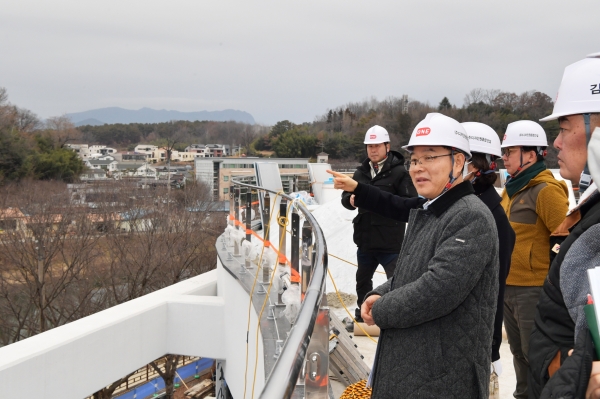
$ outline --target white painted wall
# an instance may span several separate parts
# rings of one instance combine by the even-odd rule
[[[249,297],[247,293],[234,277],[224,268],[219,260],[217,267],[219,283],[217,296],[225,298],[224,305],[225,321],[224,335],[221,340],[227,343],[225,351],[225,373],[227,384],[234,398],[249,398],[254,397],[258,398],[264,386],[265,379],[262,336],[259,330],[257,335],[258,318],[253,306],[249,313]],[[249,345],[245,344],[248,330],[248,337]],[[256,361],[256,378],[254,377],[255,363]],[[258,337],[258,351],[255,346]],[[248,352],[248,360],[246,365],[246,352]],[[244,383],[246,387],[246,395],[244,395]],[[248,325],[248,316],[250,316],[250,322]],[[254,396],[252,389],[254,384]],[[258,362],[256,356],[258,352]]]
[[[243,375],[245,368],[246,331],[248,316],[248,296],[238,282],[219,266],[218,270],[209,272],[158,291],[0,349],[0,396],[10,398],[83,398],[155,359],[168,353],[226,359],[227,363],[226,377],[236,397],[243,391]],[[264,384],[264,369],[262,360],[262,340],[260,336],[259,359],[255,392],[257,396]],[[251,384],[254,371],[254,347],[249,349],[251,364],[247,373]],[[257,316],[252,308],[251,315],[251,330],[256,330]]]

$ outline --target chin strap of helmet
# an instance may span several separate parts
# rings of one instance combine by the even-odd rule
[[[523,149],[524,148],[520,147],[520,165],[517,169],[513,175],[510,175],[510,179],[514,178],[515,177],[522,171],[524,166],[526,166],[532,162],[529,162],[523,163]]]
[[[514,174],[510,175],[508,179],[506,180],[505,185],[511,180],[517,176],[523,169],[523,167],[524,167],[531,163],[532,162],[526,162],[524,165],[523,160],[523,147],[520,147],[520,165],[517,169]],[[536,153],[543,156],[546,156],[547,152],[543,147],[537,147],[537,149]]]
[[[580,177],[579,188],[581,194],[592,184],[592,179],[587,160],[586,161],[585,165]],[[590,122],[591,114],[587,113],[583,114],[585,126],[586,140],[586,149],[591,139],[591,131]]]
[[[440,195],[444,194],[444,193],[450,189],[458,177],[454,177],[453,174],[454,162],[456,161],[454,160],[455,148],[451,146],[451,170],[449,174],[449,181],[445,186],[441,194]]]

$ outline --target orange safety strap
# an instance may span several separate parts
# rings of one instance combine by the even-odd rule
[[[259,203],[259,201],[255,201],[250,203],[252,204],[250,205],[255,205]],[[246,205],[242,206],[241,205],[240,209],[245,209],[246,207]]]
[[[271,247],[275,251],[278,256],[279,264],[288,264],[291,268],[291,261],[283,254],[276,250],[268,240],[265,240],[261,237],[255,232],[251,230],[245,230],[246,234],[251,234],[261,241],[265,247]],[[292,275],[290,279],[291,282],[300,282],[301,280],[299,273],[292,268]],[[236,219],[233,219],[235,225],[241,226],[245,226],[245,224]],[[250,233],[247,232],[250,231]]]

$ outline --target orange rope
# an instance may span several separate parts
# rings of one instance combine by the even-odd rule
[[[245,223],[242,222],[234,218],[234,216],[230,215],[230,220],[233,220],[236,226],[243,226],[246,234],[250,234],[248,232],[262,242],[265,247],[269,247],[273,249],[277,256],[280,264],[285,264],[289,265],[292,273],[290,279],[291,282],[299,283],[301,281],[300,274],[296,270],[291,267],[291,261],[286,257],[284,253],[279,252],[279,250],[274,248],[270,242],[262,237],[252,230],[245,229]]]

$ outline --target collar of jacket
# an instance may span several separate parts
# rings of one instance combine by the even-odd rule
[[[434,214],[437,218],[441,215],[455,203],[461,198],[470,194],[474,194],[474,190],[472,184],[468,181],[463,181],[463,182],[450,189],[430,205],[428,206],[427,210]]]
[[[501,203],[501,196],[498,194],[493,185],[482,186],[476,182],[473,186],[475,193],[480,199],[488,208],[492,209]]]
[[[539,184],[544,183],[561,187],[567,196],[567,198],[569,193],[566,184],[562,180],[558,180],[554,178],[553,173],[547,169],[540,172],[534,177],[523,187],[516,192],[512,197],[508,197],[510,199],[514,198],[516,194],[517,194],[529,188]],[[505,194],[508,196],[508,192],[505,185],[503,195]]]
[[[376,179],[382,177],[383,173],[389,170],[394,167],[403,166],[404,161],[404,157],[399,152],[395,151],[390,151],[387,158],[378,174],[372,179]],[[369,158],[367,157],[358,168],[366,175],[371,179],[370,162]]]
[[[587,197],[587,200],[578,207],[581,213],[582,217],[584,217],[587,212],[596,204],[600,201],[600,192],[597,190]]]
[[[509,198],[511,198],[522,189],[529,185],[529,183],[537,177],[541,173],[547,169],[545,165],[544,161],[537,161],[529,167],[527,169],[523,170],[513,178],[512,178],[505,184],[505,188]]]

